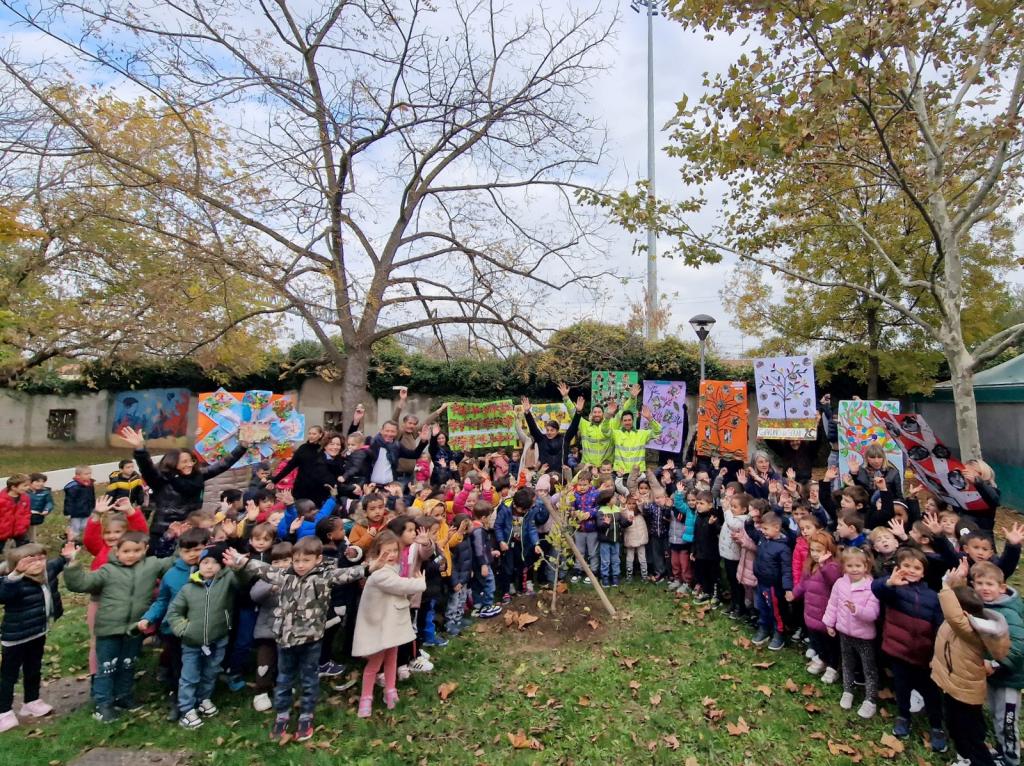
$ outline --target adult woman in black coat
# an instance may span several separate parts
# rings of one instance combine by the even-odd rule
[[[140,473],[151,491],[152,517],[150,523],[150,550],[153,555],[159,555],[164,534],[172,523],[183,521],[192,512],[202,508],[205,482],[230,469],[246,452],[248,445],[240,442],[228,457],[202,467],[195,453],[189,450],[171,449],[166,452],[160,462],[159,466],[155,466],[149,453],[145,448],[144,436],[142,432],[126,426],[119,434],[134,450],[134,458],[139,468]]]
[[[293,499],[312,499],[313,495],[317,494],[317,487],[315,483],[314,467],[320,457],[325,430],[317,424],[308,429],[305,442],[295,449],[291,457],[277,472],[272,478],[275,484],[293,471],[297,472],[292,492]]]

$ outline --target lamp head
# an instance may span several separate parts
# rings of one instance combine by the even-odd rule
[[[690,319],[689,323],[694,330],[699,340],[702,341],[706,340],[710,333],[711,329],[717,321],[714,318],[706,314],[698,314]]]

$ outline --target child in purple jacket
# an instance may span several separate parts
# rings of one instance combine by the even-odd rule
[[[823,683],[832,684],[838,678],[839,656],[839,646],[834,636],[830,636],[823,621],[834,583],[842,576],[841,566],[836,559],[837,547],[831,535],[820,530],[808,536],[809,554],[803,565],[802,577],[794,588],[791,601],[803,598],[804,608],[804,623],[807,629],[811,647],[815,653],[806,670],[813,675],[821,674]]]
[[[857,713],[862,717],[871,718],[877,710],[878,673],[874,645],[876,625],[880,609],[879,602],[872,591],[871,565],[870,556],[863,549],[851,547],[845,549],[842,555],[844,575],[834,583],[823,621],[830,636],[839,635],[841,653],[844,691],[839,705],[847,710],[852,708],[857,663],[860,663],[865,681],[865,698]]]

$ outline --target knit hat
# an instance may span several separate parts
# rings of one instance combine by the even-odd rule
[[[200,562],[209,557],[213,557],[217,562],[223,564],[223,556],[225,552],[230,546],[226,543],[216,543],[205,548],[200,554],[199,562]]]

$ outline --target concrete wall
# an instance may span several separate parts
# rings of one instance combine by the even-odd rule
[[[31,447],[58,446],[68,442],[48,440],[47,435],[47,423],[50,410],[61,409],[72,409],[76,411],[75,444],[85,446],[106,447],[111,405],[111,397],[107,391],[78,396],[30,395],[14,392],[0,391],[0,445],[12,447]]]

